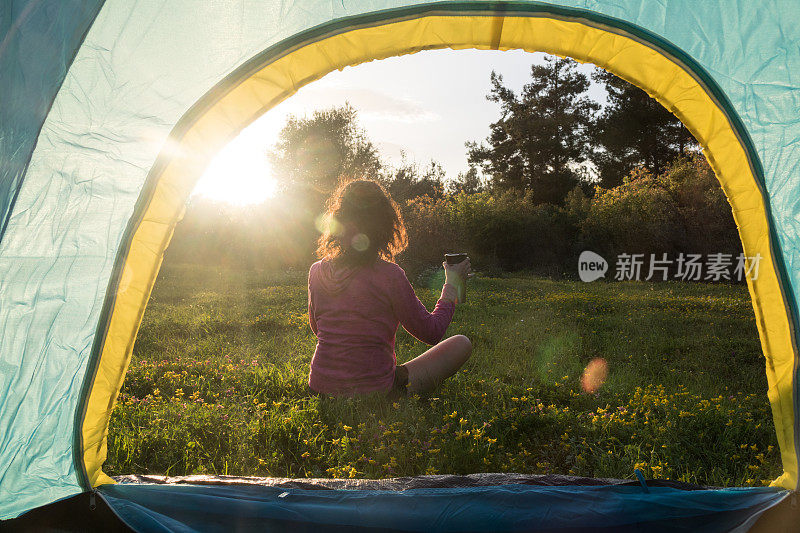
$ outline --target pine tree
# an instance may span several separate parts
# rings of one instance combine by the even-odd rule
[[[643,167],[657,176],[678,156],[697,148],[696,141],[679,120],[644,91],[608,72],[598,69],[592,76],[594,81],[604,84],[608,95],[607,103],[591,131],[591,136],[598,152],[592,157],[603,187],[610,188],[621,184],[624,178],[636,167]]]
[[[492,89],[486,98],[501,105],[501,118],[492,124],[488,144],[467,143],[469,162],[481,166],[494,188],[530,191],[535,203],[561,204],[567,193],[577,185],[582,174],[581,166],[588,162],[590,151],[588,134],[599,105],[585,94],[589,86],[589,78],[578,71],[573,60],[548,57],[544,63],[531,66],[531,81],[524,86],[519,96],[503,85],[503,77],[492,71],[491,78]]]

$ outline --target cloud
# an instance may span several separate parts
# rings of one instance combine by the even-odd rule
[[[396,164],[402,161],[404,153],[407,157],[412,152],[407,145],[389,141],[377,141],[377,146],[382,156],[387,157],[391,163]]]
[[[314,84],[296,96],[292,106],[293,109],[308,111],[315,109],[341,105],[346,101],[358,110],[360,118],[365,121],[386,121],[411,123],[440,121],[443,117],[434,111],[423,106],[420,102],[408,97],[390,95],[384,92],[372,89],[359,87],[349,87],[338,84],[328,84],[324,85]]]

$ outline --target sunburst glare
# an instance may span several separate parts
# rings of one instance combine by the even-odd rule
[[[247,128],[216,155],[197,184],[195,194],[236,205],[260,203],[275,195],[276,189],[276,182],[272,174],[267,152],[269,144],[265,142],[262,128]]]

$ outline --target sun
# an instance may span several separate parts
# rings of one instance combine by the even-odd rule
[[[275,195],[276,185],[267,156],[267,144],[258,130],[245,129],[214,157],[195,187],[194,194],[235,205],[244,205],[261,203]]]

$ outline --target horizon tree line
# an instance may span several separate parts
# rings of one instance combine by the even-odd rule
[[[568,193],[578,185],[590,197],[596,184],[607,189],[620,185],[636,168],[658,175],[677,157],[699,151],[699,145],[679,120],[644,91],[598,67],[590,76],[578,70],[575,60],[547,56],[543,64],[532,64],[530,81],[517,93],[505,86],[502,76],[494,72],[490,74],[491,89],[485,98],[499,105],[500,116],[491,126],[486,140],[466,142],[468,169],[446,184],[445,172],[440,163],[432,161],[423,166],[404,157],[397,166],[385,165],[377,148],[358,124],[358,112],[349,104],[313,112],[309,117],[289,117],[274,148],[268,154],[282,189],[310,196],[326,196],[343,179],[372,175],[383,182],[399,202],[425,195],[437,197],[449,192],[475,192],[485,189],[497,191],[515,190],[529,195],[532,202],[562,205]],[[602,106],[587,94],[592,82],[603,87],[607,95],[607,104]]]
[[[400,206],[413,243],[400,260],[415,275],[429,269],[445,251],[469,251],[483,265],[503,271],[536,267],[545,275],[565,275],[582,248],[607,253],[737,252],[741,249],[728,201],[697,145],[679,121],[644,92],[622,80],[601,71],[588,75],[578,71],[571,60],[551,58],[531,67],[531,80],[517,94],[505,86],[502,77],[492,72],[488,99],[499,104],[500,112],[485,141],[467,143],[469,169],[448,181],[443,166],[434,160],[423,165],[404,156],[398,164],[387,165],[364,129],[359,126],[357,112],[350,104],[316,111],[306,117],[289,117],[269,155],[275,173],[281,176],[279,195],[259,205],[237,207],[194,197],[168,251],[168,261],[211,263],[262,269],[302,268],[312,261],[325,201],[341,180],[368,176],[380,180]],[[589,97],[590,78],[606,88],[609,102],[603,107]]]

